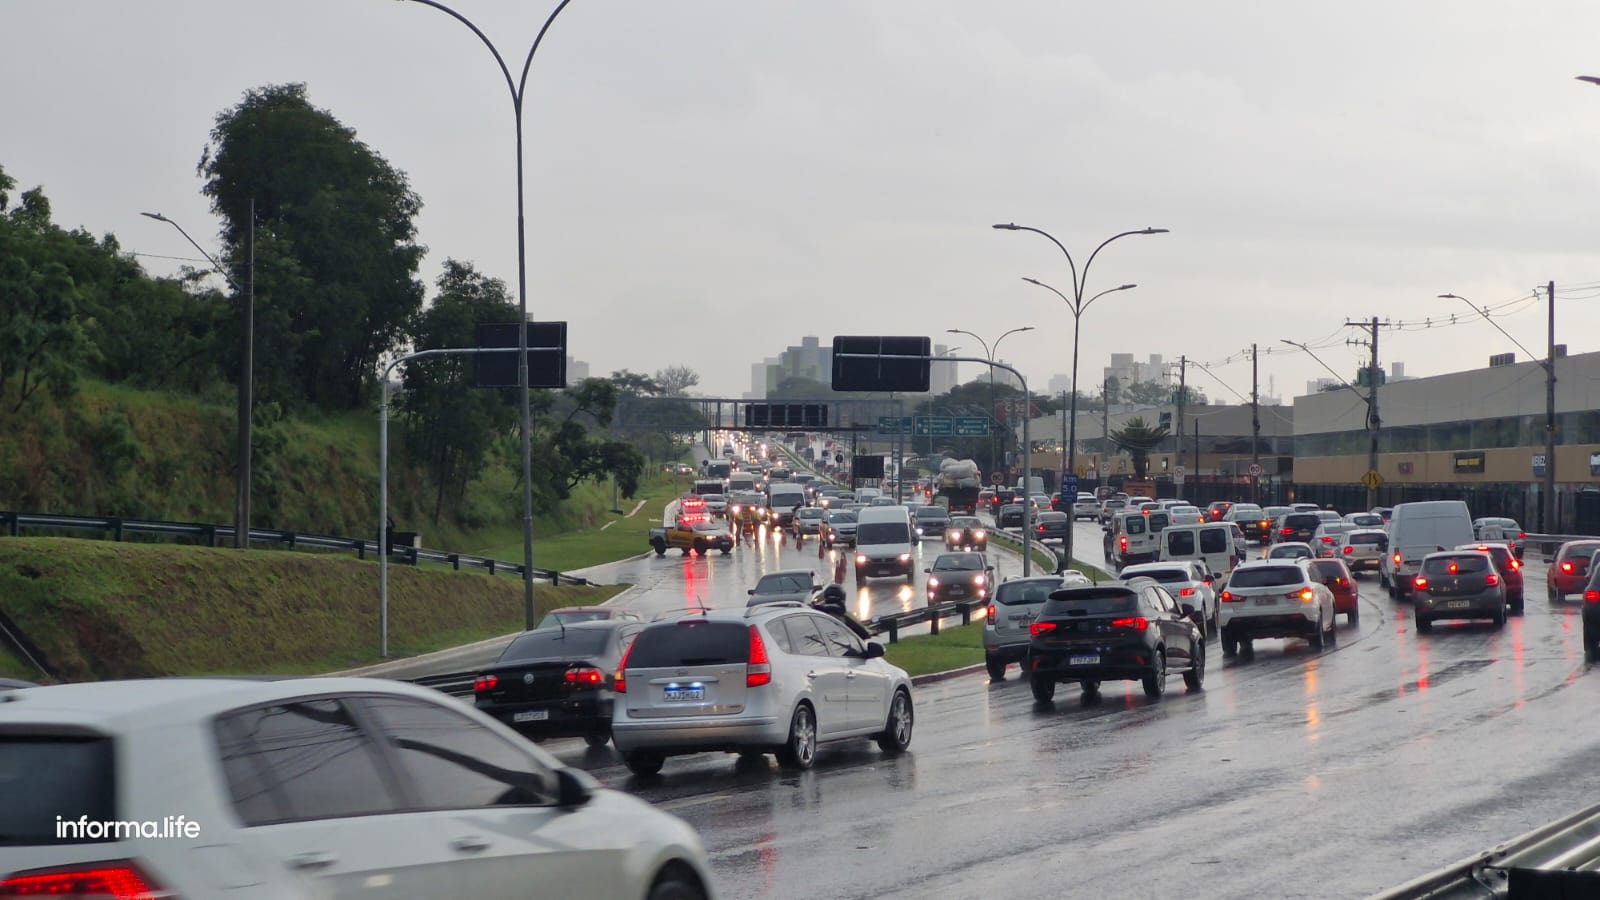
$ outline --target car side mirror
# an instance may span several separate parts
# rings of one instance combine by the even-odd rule
[[[562,767],[555,770],[556,782],[556,802],[558,807],[570,809],[585,805],[592,798],[594,790],[600,785],[595,779],[587,773],[573,768]]]
[[[1196,611],[1192,604],[1188,603],[1183,603],[1180,608],[1183,614],[1188,617],[1192,617],[1196,615]]]
[[[753,596],[756,592],[754,588],[749,588],[751,589],[747,589],[747,595]]]
[[[881,643],[875,642],[868,642],[865,646],[865,651],[862,658],[869,659],[882,658],[885,654],[885,649]]]

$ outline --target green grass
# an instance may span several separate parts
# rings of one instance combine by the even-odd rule
[[[943,628],[939,635],[922,635],[905,638],[886,646],[886,658],[889,662],[906,670],[912,677],[966,667],[983,662],[984,654],[982,640],[983,622],[976,621],[968,625]]]
[[[211,673],[308,673],[348,668],[379,661],[377,564],[339,556],[257,550],[244,553],[230,549],[120,543],[56,538],[19,538],[0,541],[0,608],[40,651],[44,662],[62,681]],[[390,568],[390,653],[394,658],[520,630],[524,624],[521,580],[509,577],[397,567]],[[622,590],[620,586],[577,587],[541,585],[536,588],[536,617],[555,607],[600,603]],[[0,657],[0,666],[13,670],[17,662]],[[38,676],[22,669],[19,677]]]
[[[624,515],[644,500],[644,506],[632,517],[611,513],[609,486],[604,486],[604,507],[583,526],[547,521],[541,528],[539,521],[535,521],[535,565],[540,568],[569,571],[635,556],[648,550],[648,530],[660,526],[660,517],[667,502],[684,492],[692,481],[689,477],[672,477],[661,475],[644,485],[636,498],[620,500]],[[475,553],[493,558],[519,561],[524,554],[520,529],[510,533],[503,531],[498,534],[499,541]],[[602,529],[608,523],[616,523]]]
[[[6,677],[32,681],[40,677],[40,673],[23,659],[10,652],[7,647],[0,646],[0,677]]]

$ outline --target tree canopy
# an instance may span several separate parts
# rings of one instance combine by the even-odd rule
[[[1150,453],[1159,447],[1170,434],[1167,426],[1152,427],[1140,417],[1133,417],[1126,422],[1122,428],[1113,430],[1108,434],[1112,442],[1130,454],[1135,475],[1138,480],[1144,480],[1147,476]]]

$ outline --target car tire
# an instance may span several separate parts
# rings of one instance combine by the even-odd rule
[[[911,741],[914,723],[914,709],[908,692],[903,689],[897,689],[891,703],[884,731],[875,737],[881,751],[886,754],[895,755],[905,752],[909,747]]]
[[[986,670],[992,682],[1000,682],[1004,680],[1004,675],[1006,667],[1006,661],[992,657],[986,657],[985,662]]]
[[[704,539],[696,539],[693,544],[694,554],[702,556],[706,553],[707,545]]]
[[[1592,626],[1585,622],[1582,632],[1583,647],[1585,658],[1593,661],[1600,653],[1600,627]]]
[[[1230,629],[1223,629],[1221,636],[1221,645],[1223,654],[1225,658],[1229,658],[1237,656],[1239,649],[1239,641]]]
[[[1037,675],[1033,675],[1030,679],[1031,692],[1035,700],[1042,703],[1052,702],[1055,694],[1056,684],[1053,678]]]
[[[1347,619],[1347,623],[1353,626],[1359,624],[1359,607],[1352,609],[1346,613]]]
[[[817,728],[814,713],[809,705],[802,703],[794,711],[787,741],[776,753],[779,765],[788,770],[797,771],[810,769],[814,765],[817,745]]]
[[[1164,695],[1167,672],[1165,652],[1158,649],[1153,672],[1141,679],[1144,692],[1148,698],[1156,699]]]
[[[1205,666],[1205,644],[1201,642],[1195,645],[1193,663],[1189,671],[1185,672],[1183,676],[1186,687],[1190,692],[1201,691],[1203,685]]]
[[[645,900],[705,900],[707,894],[691,878],[676,872],[664,871],[652,885]]]
[[[650,751],[633,751],[623,755],[624,763],[635,776],[648,777],[658,775],[664,764],[665,758],[663,754]]]
[[[1255,653],[1252,639],[1247,638],[1241,640],[1239,644],[1239,657],[1241,661],[1249,661],[1254,659]]]
[[[1080,683],[1081,691],[1080,700],[1085,705],[1091,705],[1097,703],[1101,698],[1100,681],[1087,680]]]
[[[1507,606],[1503,605],[1496,613],[1492,620],[1493,626],[1497,629],[1503,629],[1506,624],[1508,616]]]
[[[1325,633],[1322,629],[1320,621],[1314,626],[1314,630],[1306,637],[1311,649],[1320,651],[1325,647]]]
[[[612,739],[609,730],[599,730],[588,734],[584,736],[587,746],[596,749],[604,747]]]
[[[1416,631],[1419,633],[1429,633],[1432,629],[1432,620],[1418,612],[1414,620]]]
[[[667,548],[666,542],[662,539],[658,539],[651,540],[651,545],[657,556],[664,556]]]

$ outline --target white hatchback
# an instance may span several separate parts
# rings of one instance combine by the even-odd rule
[[[498,722],[436,691],[388,680],[340,678],[266,680],[209,678],[88,683],[21,689],[0,696],[0,896],[320,897],[373,899],[435,896],[526,898],[531,890],[563,897],[704,898],[713,894],[705,850],[688,824],[629,795],[601,788],[585,773],[569,769]]]
[[[623,659],[615,683],[612,731],[614,745],[635,775],[658,774],[667,756],[709,751],[735,752],[745,755],[773,752],[785,768],[804,769],[813,766],[819,742],[873,737],[885,753],[901,753],[910,745],[913,720],[910,680],[905,671],[884,661],[882,645],[864,642],[844,621],[797,603],[778,603],[733,610],[714,610],[652,625],[639,634]]]

